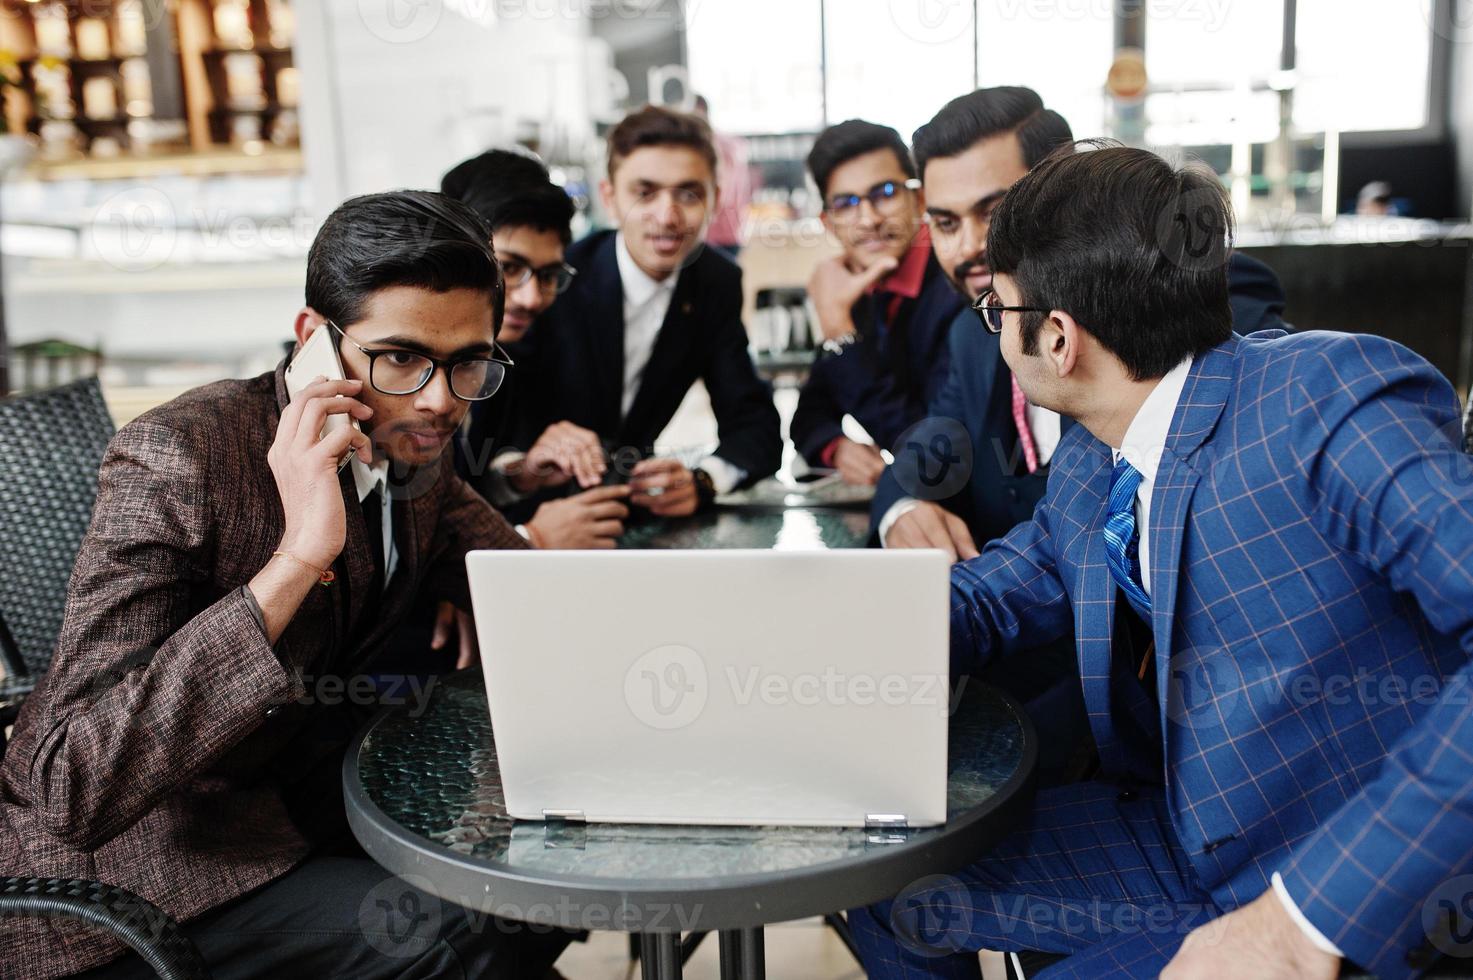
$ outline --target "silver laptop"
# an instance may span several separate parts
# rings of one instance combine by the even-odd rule
[[[948,692],[948,561],[941,551],[692,551],[620,552],[473,552],[467,561],[495,741],[508,811],[515,818],[647,823],[922,826],[945,822]]]

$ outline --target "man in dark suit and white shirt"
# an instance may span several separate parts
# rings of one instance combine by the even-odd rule
[[[650,105],[628,115],[608,136],[608,177],[600,185],[601,199],[618,228],[593,234],[570,247],[566,260],[578,272],[571,288],[553,305],[537,328],[547,356],[547,423],[564,422],[557,445],[544,448],[559,467],[574,474],[576,485],[587,488],[613,476],[630,480],[630,504],[661,516],[687,516],[724,493],[774,473],[782,460],[780,425],[769,386],[758,377],[747,349],[747,335],[741,320],[741,272],[729,259],[704,245],[704,234],[717,200],[715,151],[708,125],[697,117]],[[704,383],[719,428],[716,450],[692,463],[653,456],[653,445],[697,380]]]

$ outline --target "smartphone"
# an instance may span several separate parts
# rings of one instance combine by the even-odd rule
[[[336,345],[332,343],[331,329],[324,324],[316,330],[301,347],[286,368],[285,383],[291,400],[295,401],[303,390],[320,376],[331,380],[345,380],[346,376],[341,363]],[[328,414],[319,438],[324,437],[346,425],[362,430],[358,422],[350,414]],[[338,470],[342,469],[353,457],[350,449],[339,461]]]

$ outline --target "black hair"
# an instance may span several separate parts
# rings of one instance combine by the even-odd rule
[[[893,128],[858,119],[850,119],[827,128],[817,138],[807,158],[807,165],[821,196],[826,197],[828,193],[828,182],[834,170],[844,163],[867,153],[885,149],[891,150],[908,178],[917,177],[915,164],[902,138]]]
[[[928,160],[957,156],[981,141],[1004,133],[1015,132],[1021,145],[1025,167],[1031,169],[1062,144],[1072,142],[1073,136],[1068,123],[1059,113],[1046,109],[1040,96],[1030,88],[1018,86],[979,89],[950,101],[928,122],[914,132],[913,141],[915,161],[923,177]]]
[[[307,260],[306,305],[345,328],[362,319],[369,295],[394,286],[413,286],[441,292],[464,288],[482,291],[492,302],[494,327],[499,330],[504,308],[504,283],[491,246],[491,230],[470,208],[439,192],[405,190],[359,196],[345,201],[328,216],[313,241]]]
[[[1232,328],[1226,270],[1231,251],[1233,219],[1229,200],[1216,174],[1201,166],[1175,167],[1152,152],[1098,140],[1062,147],[1014,185],[993,214],[987,250],[994,273],[1011,276],[1021,293],[1020,305],[1065,311],[1121,361],[1135,380],[1161,377],[1188,355],[1198,355],[1229,338]],[[1020,341],[1023,354],[1036,355],[1044,313],[1022,313]]]
[[[491,150],[462,162],[445,174],[440,185],[443,193],[469,206],[488,223],[493,233],[502,228],[529,227],[539,231],[556,233],[565,246],[572,240],[571,222],[575,211],[573,202],[564,190],[551,182],[547,169],[533,157],[510,150]]]

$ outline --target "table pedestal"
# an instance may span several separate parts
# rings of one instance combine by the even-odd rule
[[[757,928],[721,930],[719,936],[720,977],[724,980],[765,980],[765,950],[763,929]],[[641,933],[639,937],[642,980],[681,980],[683,959],[680,935],[676,933]]]

